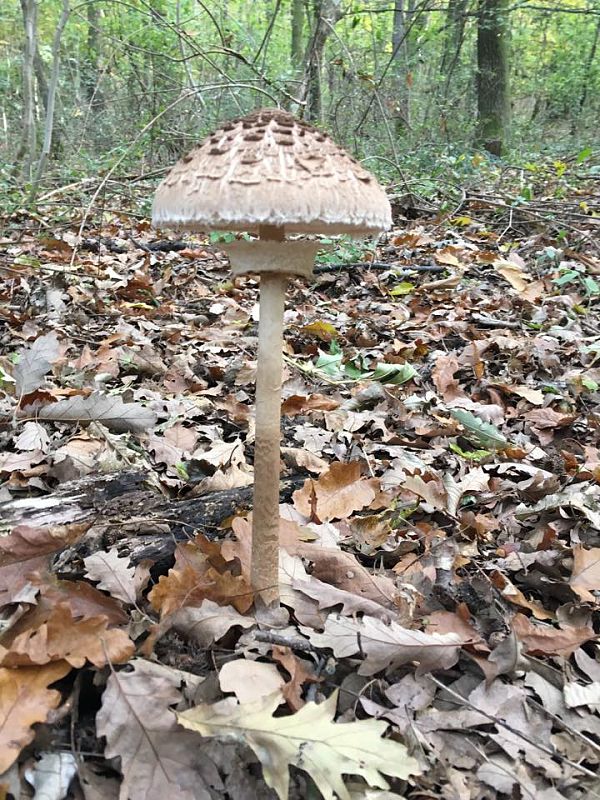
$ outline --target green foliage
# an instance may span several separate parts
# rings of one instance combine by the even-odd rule
[[[367,356],[363,354],[358,354],[348,359],[344,359],[344,354],[336,340],[330,343],[329,354],[319,350],[319,355],[314,365],[313,374],[321,374],[336,381],[356,381],[371,380],[386,384],[399,385],[406,383],[411,380],[417,375],[417,371],[409,364],[394,364],[383,362],[374,362]]]
[[[450,411],[452,417],[458,421],[465,429],[465,436],[468,440],[485,448],[492,448],[496,450],[503,450],[508,444],[507,440],[496,427],[483,421],[471,413],[465,410],[456,408]]]
[[[352,239],[348,236],[342,236],[334,239],[323,237],[321,241],[326,247],[316,255],[316,262],[322,264],[333,264],[340,263],[345,264],[361,262],[365,260],[365,252],[367,252],[364,242],[359,242]]]

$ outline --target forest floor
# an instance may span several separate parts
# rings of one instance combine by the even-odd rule
[[[283,413],[280,589],[290,622],[276,631],[255,624],[249,578],[257,281],[232,280],[217,237],[161,238],[120,199],[85,217],[55,194],[51,214],[16,211],[5,218],[0,245],[0,597],[4,618],[0,640],[0,798],[175,800],[279,798],[291,798],[531,798],[552,800],[600,797],[600,412],[600,175],[573,162],[540,170],[527,197],[494,188],[465,191],[449,210],[404,193],[395,198],[395,228],[375,246],[344,242],[322,255],[313,282],[292,281],[288,292]]]

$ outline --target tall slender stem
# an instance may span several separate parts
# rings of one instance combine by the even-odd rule
[[[257,611],[260,606],[270,608],[279,606],[279,513],[281,388],[282,376],[283,320],[286,287],[288,279],[285,274],[262,274],[260,286],[260,306],[256,392],[256,425],[254,471],[254,489],[251,579],[256,596]],[[261,231],[261,238],[281,238],[276,230]]]

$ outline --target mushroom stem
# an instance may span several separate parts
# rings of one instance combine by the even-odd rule
[[[261,608],[279,608],[279,515],[281,386],[282,378],[283,324],[285,293],[288,277],[284,274],[266,273],[261,276],[256,389],[256,424],[254,470],[254,487],[251,576],[257,611]],[[260,232],[261,239],[283,240],[283,230],[264,226]]]

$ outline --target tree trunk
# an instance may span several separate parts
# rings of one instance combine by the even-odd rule
[[[449,0],[445,26],[444,37],[443,52],[440,69],[445,81],[446,93],[449,87],[451,77],[459,58],[463,40],[466,17],[465,12],[466,0]]]
[[[87,5],[87,63],[84,74],[84,81],[86,98],[92,110],[98,110],[103,106],[103,100],[98,84],[99,76],[100,54],[100,8],[99,4],[92,2]]]
[[[37,85],[38,95],[41,99],[46,114],[47,110],[47,105],[48,87],[44,65],[36,41],[36,45],[34,59],[34,69]]]
[[[400,134],[404,129],[410,127],[409,67],[408,34],[405,0],[395,0],[393,16],[392,39],[392,55],[395,91],[396,91],[396,100],[394,111],[396,133]]]
[[[478,70],[477,79],[478,115],[477,142],[493,155],[501,155],[506,146],[506,142],[510,120],[510,100],[508,54],[509,25],[508,20],[508,0],[479,0],[477,51]]]
[[[32,168],[36,153],[36,125],[35,102],[35,56],[37,48],[37,13],[38,9],[37,0],[21,0],[21,5],[25,34],[22,71],[23,95],[22,136],[16,159],[16,167],[21,162],[21,175],[27,181],[31,180]]]
[[[595,31],[595,33],[591,49],[588,57],[584,74],[584,80],[583,89],[579,101],[579,116],[583,113],[587,98],[590,84],[592,81],[591,76],[591,72],[596,56],[600,34],[600,17],[599,17]],[[577,125],[575,121],[573,124],[573,133],[576,132]]]
[[[342,13],[340,9],[339,0],[314,0],[313,6],[314,14],[314,21],[312,37],[308,48],[306,77],[305,81],[306,117],[309,121],[318,122],[322,119],[322,87],[321,78],[323,55],[326,43],[333,27],[340,18]]]
[[[302,66],[303,58],[302,43],[304,20],[304,4],[303,0],[291,0],[291,58],[294,69],[299,70]]]
[[[55,104],[60,68],[60,45],[63,31],[70,15],[69,0],[63,0],[63,8],[54,34],[52,50],[52,69],[47,98],[43,145],[32,186],[29,199],[30,205],[35,202],[37,191],[45,168],[46,162],[51,150],[54,125],[54,118]]]

